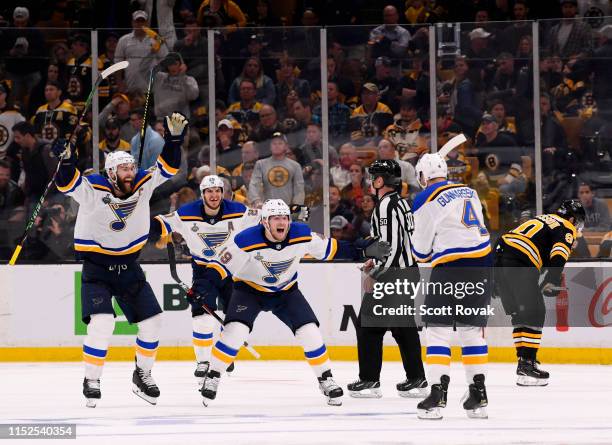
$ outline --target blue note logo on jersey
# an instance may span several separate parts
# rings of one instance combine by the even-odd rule
[[[270,274],[270,275],[262,277],[263,281],[269,284],[277,283],[280,275],[287,271],[293,262],[295,258],[279,262],[273,262],[261,261],[261,262]]]
[[[227,240],[229,236],[229,232],[220,232],[216,233],[197,233],[206,247],[202,251],[203,255],[209,257],[214,256],[216,253],[215,249]]]
[[[114,231],[120,231],[126,228],[126,221],[133,212],[138,204],[138,199],[128,202],[112,203],[108,203],[109,207],[116,217],[118,219],[110,222],[110,228]]]

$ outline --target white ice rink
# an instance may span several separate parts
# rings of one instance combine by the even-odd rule
[[[453,362],[448,404],[443,421],[426,421],[415,418],[417,400],[398,398],[393,385],[402,379],[402,370],[399,362],[384,362],[382,377],[384,397],[380,399],[353,399],[345,395],[342,407],[327,407],[306,362],[271,361],[265,362],[239,361],[233,376],[222,380],[217,399],[207,409],[202,405],[193,374],[193,363],[185,362],[157,362],[153,372],[162,393],[157,406],[150,406],[131,392],[132,362],[107,362],[102,382],[102,399],[96,409],[85,408],[81,392],[82,370],[80,363],[0,363],[0,423],[60,422],[77,423],[77,443],[133,444],[234,444],[238,443],[285,444],[356,444],[360,443],[393,444],[612,444],[612,366],[560,365],[542,365],[552,373],[549,387],[521,388],[514,385],[514,366],[510,364],[491,364],[487,384],[489,403],[489,420],[467,419],[459,404],[466,386],[461,365]],[[357,376],[357,364],[353,362],[335,362],[333,368],[336,379],[343,387]]]

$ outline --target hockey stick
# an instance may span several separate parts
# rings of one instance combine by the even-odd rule
[[[150,99],[151,95],[152,87],[155,75],[157,72],[159,65],[156,65],[151,68],[149,76],[148,85],[143,116],[143,121],[141,126],[140,135],[140,139],[138,161],[138,168],[140,168],[142,161],[146,133],[149,108]]]
[[[176,262],[174,246],[172,242],[167,242],[167,250],[171,275],[174,280],[185,292],[189,291],[190,287],[179,278],[176,267]],[[223,326],[224,320],[215,312],[206,305],[204,303],[202,306],[203,309]],[[261,359],[261,355],[251,346],[245,341],[243,345],[251,354],[251,355],[257,359]]]
[[[43,193],[37,203],[29,219],[20,241],[16,247],[9,261],[8,265],[15,265],[18,257],[28,236],[28,232],[32,227],[41,209],[46,197],[54,183],[65,155],[63,155],[59,160],[55,170]],[[83,109],[75,127],[71,132],[67,142],[69,147],[71,141],[78,128],[80,128],[80,122],[84,120],[88,109],[98,88],[102,81],[112,74],[128,67],[129,63],[127,60],[114,64],[100,73],[88,96]]]
[[[466,141],[467,139],[464,134],[458,134],[445,143],[437,153],[444,159],[448,154],[451,151]]]

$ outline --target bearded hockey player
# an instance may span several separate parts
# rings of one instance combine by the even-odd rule
[[[85,176],[75,167],[77,156],[73,146],[67,147],[64,141],[58,141],[53,148],[61,163],[56,182],[58,189],[80,204],[74,232],[76,256],[83,261],[81,291],[82,319],[87,325],[87,335],[84,340],[83,353],[85,372],[83,391],[88,406],[94,407],[101,396],[100,381],[110,339],[115,326],[112,300],[113,296],[129,322],[138,324],[136,343],[136,367],[133,373],[133,392],[151,404],[156,404],[160,392],[151,374],[156,354],[161,326],[161,308],[140,266],[136,260],[149,235],[150,212],[149,201],[156,187],[172,177],[178,171],[181,155],[181,147],[188,122],[182,114],[176,113],[165,119],[165,146],[155,166],[147,170],[138,169],[134,158],[127,152],[115,152],[108,155],[105,162],[106,176],[96,174]]]

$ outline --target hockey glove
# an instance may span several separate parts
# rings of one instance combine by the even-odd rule
[[[300,205],[290,205],[291,219],[294,221],[308,222],[310,210],[308,206]]]
[[[380,260],[384,260],[391,252],[391,247],[390,243],[374,238],[364,238],[366,239],[357,240],[355,243],[356,248],[363,251],[364,256],[368,258]]]
[[[547,282],[541,287],[542,294],[546,297],[548,297],[553,298],[558,296],[560,292],[560,291],[565,290],[564,288],[557,286],[553,283]]]
[[[187,126],[189,122],[185,116],[175,111],[171,116],[166,116],[164,120],[165,137],[164,138],[166,143],[174,148],[180,147],[184,140]]]
[[[76,148],[74,144],[70,144],[64,139],[58,138],[53,144],[51,148],[52,153],[59,159],[60,159],[63,165],[75,165],[77,161],[77,157]]]
[[[207,294],[201,292],[197,292],[191,287],[186,293],[186,297],[188,301],[193,308],[202,308],[206,304]]]

